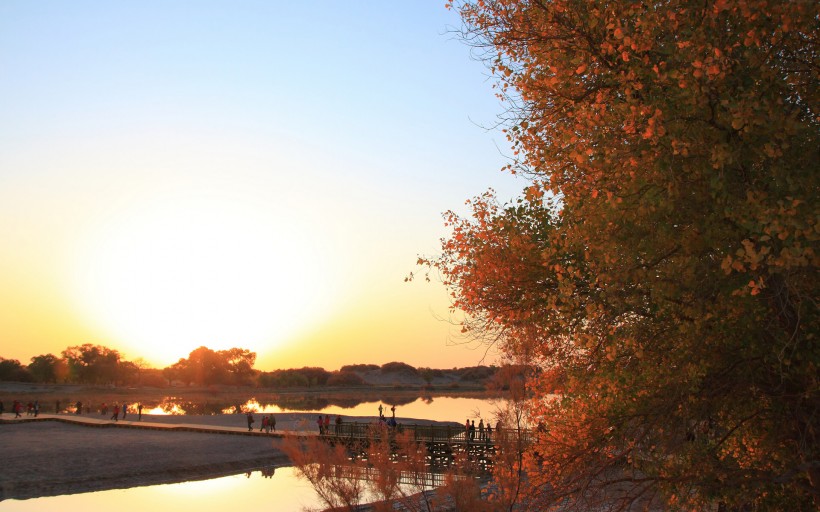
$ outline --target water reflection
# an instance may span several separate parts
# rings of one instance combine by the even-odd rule
[[[173,396],[168,396],[157,402],[143,402],[143,415],[207,415],[245,413],[249,412],[270,414],[307,411],[333,415],[375,417],[379,416],[379,405],[388,417],[392,407],[396,407],[397,417],[449,421],[463,423],[465,418],[483,418],[487,420],[494,418],[499,407],[503,407],[503,400],[490,398],[440,397],[386,397],[382,400],[326,396],[292,396],[288,395],[268,398],[253,397],[242,402],[228,403],[218,401],[200,402]]]
[[[309,484],[298,476],[297,470],[292,467],[266,467],[231,476],[198,481],[140,487],[20,500],[5,500],[0,503],[0,512],[38,512],[44,510],[59,510],[63,512],[82,512],[112,508],[120,512],[177,512],[181,510],[195,510],[199,512],[225,512],[231,510],[247,510],[264,509],[284,512],[323,509],[323,504]],[[443,484],[442,476],[432,473],[402,474],[402,487],[411,491],[420,485],[428,489]],[[378,476],[376,470],[369,468],[358,474],[359,478],[372,479]],[[365,502],[378,499],[372,492],[365,492],[363,498]]]
[[[150,408],[143,408],[143,414],[154,415],[181,415],[190,414],[179,404],[173,401],[166,399],[157,406]]]
[[[84,512],[90,510],[114,509],[120,512],[177,512],[181,510],[195,510],[199,512],[225,512],[231,510],[251,510],[260,509],[283,511],[301,511],[307,507],[316,508],[321,506],[311,486],[296,476],[296,469],[289,467],[281,467],[276,469],[268,468],[216,479],[79,494],[23,500],[7,500],[0,502],[0,512],[32,512],[46,510],[59,510],[63,512]]]

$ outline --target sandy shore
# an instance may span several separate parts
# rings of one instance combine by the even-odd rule
[[[232,435],[125,428],[96,428],[53,421],[0,424],[0,452],[3,462],[0,466],[0,499],[23,499],[212,478],[267,466],[287,466],[289,462],[280,449],[283,440],[277,437]],[[187,416],[143,416],[143,422],[207,425],[247,429],[245,415]],[[278,431],[304,432],[316,430],[316,413],[276,414]],[[422,420],[403,419],[408,423],[435,423]],[[345,417],[346,421],[368,421],[372,419]],[[261,415],[256,414],[255,429],[260,427]],[[3,419],[10,419],[12,415],[4,414]]]

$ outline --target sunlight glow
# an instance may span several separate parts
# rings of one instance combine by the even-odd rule
[[[150,409],[144,409],[142,414],[149,415],[186,415],[187,413],[183,408],[176,404],[171,404],[169,405],[164,403]]]
[[[321,291],[331,280],[330,258],[322,257],[328,250],[297,221],[281,216],[262,215],[250,206],[206,198],[187,198],[183,201],[147,203],[140,209],[111,217],[85,239],[75,263],[73,293],[82,313],[114,340],[158,364],[170,364],[202,344],[216,350],[238,346],[255,350],[275,348],[305,327],[308,320],[325,313],[335,298]]]
[[[277,413],[288,412],[288,409],[284,409],[274,404],[261,404],[256,398],[252,398],[243,404],[239,405],[239,409],[244,412],[263,413]],[[231,414],[236,413],[236,406],[233,406],[222,409],[222,414]]]

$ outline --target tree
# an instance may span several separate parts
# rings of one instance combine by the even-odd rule
[[[132,363],[137,375],[137,385],[142,384],[142,380],[145,370],[149,370],[152,369],[151,364],[147,362],[144,358],[140,357],[135,359]]]
[[[34,378],[26,367],[24,367],[17,359],[7,359],[0,357],[0,381],[7,381],[30,382],[34,380]]]
[[[256,353],[247,349],[234,348],[218,352],[226,359],[228,366],[228,371],[234,384],[239,385],[249,385],[253,383],[255,372],[253,368],[256,358]]]
[[[528,176],[531,184],[515,204],[500,207],[490,193],[471,202],[472,218],[446,217],[452,231],[439,258],[421,261],[440,271],[452,292],[454,306],[468,313],[465,330],[492,336],[515,362],[539,367],[530,379],[529,416],[545,426],[527,460],[531,484],[546,507],[561,500],[585,508],[592,501],[618,507],[659,502],[678,508],[805,509],[820,502],[820,448],[818,444],[820,346],[817,342],[818,192],[820,129],[820,6],[816,2],[714,1],[631,2],[482,0],[455,4],[465,22],[463,37],[483,54],[498,79],[499,96],[507,102],[506,131],[514,152],[509,170]],[[545,398],[557,385],[563,391],[559,401]]]
[[[120,358],[119,352],[101,345],[85,344],[66,348],[62,353],[62,358],[66,361],[70,378],[75,382],[93,384],[112,384],[117,381]]]
[[[194,383],[201,385],[224,384],[233,384],[246,385],[252,383],[255,375],[253,367],[257,354],[246,349],[232,348],[227,350],[215,351],[203,346],[192,351],[187,359],[183,358],[173,365],[163,370],[163,374],[169,381],[169,385],[173,379],[180,379],[189,384]]]
[[[35,380],[39,382],[56,383],[58,379],[64,380],[67,376],[67,369],[65,361],[52,354],[47,354],[36,356],[31,358],[31,363],[27,366]]]

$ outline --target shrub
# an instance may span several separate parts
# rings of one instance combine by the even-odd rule
[[[341,367],[340,372],[366,372],[378,370],[381,368],[377,365],[373,364],[355,364],[353,365],[346,365]]]
[[[356,373],[349,371],[339,371],[331,374],[327,380],[327,386],[357,386],[366,384],[363,378]]]
[[[385,364],[381,366],[381,373],[393,373],[404,372],[406,373],[417,374],[418,372],[416,368],[412,366],[402,362],[391,362]]]

